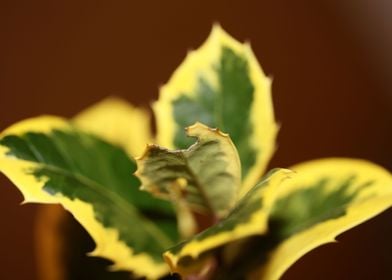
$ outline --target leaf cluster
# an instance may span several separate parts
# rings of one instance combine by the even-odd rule
[[[151,279],[173,277],[189,279],[279,279],[292,264],[309,251],[323,244],[334,241],[337,235],[380,213],[392,205],[392,176],[390,172],[375,164],[359,159],[335,158],[320,159],[299,164],[289,168],[276,168],[266,173],[266,167],[276,149],[276,137],[278,129],[273,110],[271,94],[271,79],[264,74],[249,45],[238,42],[219,27],[215,25],[209,37],[199,49],[190,52],[166,85],[162,86],[159,98],[153,105],[158,131],[153,136],[148,113],[117,98],[109,98],[87,109],[70,120],[54,116],[41,116],[17,123],[0,133],[0,169],[23,193],[25,202],[60,204],[73,215],[92,237],[97,246],[91,255],[107,258],[113,262],[111,269],[130,271],[130,276]]]

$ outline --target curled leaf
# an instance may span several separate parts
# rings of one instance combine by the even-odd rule
[[[241,182],[241,169],[238,154],[229,136],[223,133],[218,130],[209,128],[201,123],[197,123],[185,129],[188,136],[197,138],[197,142],[187,149],[171,151],[155,145],[149,145],[143,156],[137,160],[138,167],[137,176],[142,180],[142,188],[147,190],[159,196],[170,199],[174,192],[179,193],[180,191],[192,209],[213,215],[218,218],[223,217],[233,206],[236,200]],[[180,195],[175,195],[176,200]]]

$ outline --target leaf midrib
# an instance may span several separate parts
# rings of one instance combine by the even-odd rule
[[[196,187],[199,191],[199,192],[205,203],[205,205],[214,217],[218,216],[217,215],[215,212],[214,208],[205,190],[204,189],[203,185],[198,179],[196,175],[193,171],[191,167],[188,163],[188,158],[187,158],[183,155],[185,158],[185,166],[190,175],[193,179],[193,181]]]
[[[57,150],[67,162],[72,171],[72,173],[68,170],[46,162],[38,149],[28,141],[26,143],[38,161],[28,161],[30,162],[44,166],[49,170],[59,173],[61,175],[73,178],[89,188],[103,197],[109,199],[111,199],[114,206],[120,208],[119,211],[124,210],[124,212],[141,220],[151,234],[156,237],[157,241],[162,245],[163,249],[169,247],[173,244],[168,237],[148,219],[142,215],[139,211],[120,196],[113,192],[111,192],[101,184],[95,180],[83,174],[72,168],[74,165],[71,159],[61,145],[54,139],[51,140]],[[117,200],[119,203],[115,203]]]
[[[92,179],[86,176],[79,173],[72,173],[62,168],[44,163],[34,163],[37,164],[42,165],[42,167],[47,169],[60,175],[69,177],[74,179],[78,181],[87,187],[94,192],[105,198],[111,201],[114,206],[119,209],[120,213],[123,211],[129,215],[137,218],[142,220],[144,225],[146,229],[151,235],[156,237],[156,239],[162,246],[165,249],[172,245],[172,241],[153,223],[141,214],[135,207],[131,205],[120,196],[113,192],[108,191],[104,186]]]

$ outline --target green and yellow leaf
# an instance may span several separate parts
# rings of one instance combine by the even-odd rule
[[[282,275],[292,264],[309,251],[325,243],[334,242],[336,236],[384,211],[392,205],[392,177],[390,173],[377,165],[361,160],[332,158],[312,161],[300,164],[291,168],[297,173],[292,180],[285,181],[279,189],[274,208],[271,214],[271,220],[279,225],[271,234],[275,235],[280,241],[279,245],[269,254],[269,259],[263,267],[258,279],[269,280],[279,279]]]
[[[126,101],[116,97],[109,97],[77,114],[73,120],[74,124],[84,131],[92,133],[110,142],[118,145],[122,147],[133,157],[140,156],[145,148],[146,144],[151,142],[152,140],[150,121],[150,116],[147,111],[133,106]]]
[[[245,194],[260,178],[264,172],[267,164],[275,149],[275,140],[278,128],[275,122],[270,92],[271,81],[263,72],[256,58],[248,44],[241,44],[229,35],[219,26],[215,25],[208,39],[198,50],[190,52],[184,61],[174,73],[167,84],[161,88],[159,100],[155,103],[153,107],[157,122],[157,139],[159,144],[165,147],[185,149],[191,142],[183,134],[184,128],[198,121],[212,127],[217,127],[229,134],[238,150],[241,161],[244,186],[242,193]]]
[[[275,199],[276,190],[282,182],[290,176],[292,172],[285,169],[275,169],[265,176],[262,181],[250,190],[238,203],[228,216],[217,224],[196,235],[187,241],[180,244],[165,252],[164,256],[172,271],[180,273],[182,275],[187,275],[197,273],[200,268],[200,259],[204,262],[208,257],[209,252],[217,248],[251,236],[262,235],[268,231],[268,218]]]
[[[167,202],[154,198],[148,193],[139,191],[140,182],[131,174],[136,168],[135,162],[120,148],[90,134],[84,133],[76,129],[65,120],[57,117],[45,116],[19,122],[0,134],[0,170],[17,186],[24,196],[25,202],[58,203],[73,214],[95,241],[96,247],[92,255],[104,257],[113,261],[113,269],[132,271],[136,275],[155,279],[167,273],[168,269],[161,256],[163,251],[174,244],[177,239],[175,216],[173,209]]]
[[[212,129],[200,123],[196,123],[186,129],[187,136],[197,138],[197,142],[187,149],[171,151],[156,145],[149,145],[141,158],[137,159],[138,168],[137,175],[142,180],[142,188],[147,190],[159,196],[169,199],[174,198],[175,201],[179,199],[178,193],[181,193],[191,207],[196,211],[209,214],[219,219],[226,215],[238,198],[238,194],[241,183],[241,168],[239,158],[235,147],[227,134],[225,134],[216,129]]]

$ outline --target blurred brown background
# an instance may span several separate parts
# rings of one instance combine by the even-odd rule
[[[377,162],[392,171],[392,3],[388,1],[357,0],[345,1],[162,1],[25,1],[1,0],[0,5],[0,130],[24,118],[46,113],[71,116],[87,106],[109,95],[119,95],[136,104],[147,106],[157,95],[159,85],[165,83],[174,69],[183,59],[188,49],[197,47],[207,36],[213,22],[220,22],[223,27],[240,40],[249,40],[266,73],[274,77],[273,94],[277,117],[282,126],[279,138],[279,149],[271,165],[285,167],[303,160],[328,156],[344,156],[365,158]],[[392,279],[392,211],[388,211],[375,219],[339,237],[342,242],[324,246],[307,255],[287,272],[284,279]],[[34,258],[33,228],[36,205],[18,206],[23,198],[4,176],[0,176],[0,279],[37,279]]]

